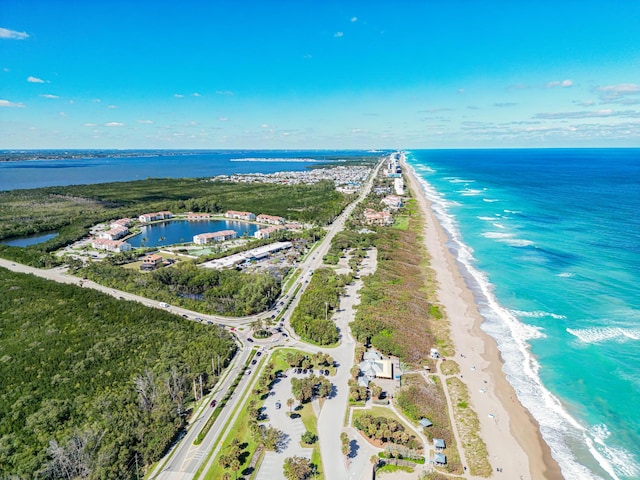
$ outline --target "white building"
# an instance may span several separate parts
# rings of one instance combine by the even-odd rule
[[[268,238],[275,232],[284,229],[285,227],[281,225],[274,225],[263,229],[261,229],[254,233],[254,237],[260,239],[264,239]]]
[[[277,225],[281,224],[285,222],[285,219],[283,217],[275,216],[265,214],[261,214],[256,217],[256,221],[262,223],[266,223],[270,224]]]
[[[116,253],[119,253],[131,250],[131,245],[126,242],[118,240],[113,240],[101,238],[94,238],[91,243],[93,249],[99,250],[103,250]]]
[[[238,211],[230,210],[225,213],[226,218],[242,220],[251,221],[255,220],[256,218],[255,214],[254,214],[250,212]]]
[[[219,242],[229,240],[237,237],[237,233],[232,230],[226,230],[222,231],[208,233],[198,234],[193,237],[193,242],[198,245],[204,245],[215,242]]]

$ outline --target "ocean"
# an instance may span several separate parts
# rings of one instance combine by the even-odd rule
[[[423,181],[426,194],[450,239],[448,247],[455,255],[485,319],[482,328],[497,341],[505,363],[504,370],[523,404],[539,422],[542,434],[567,479],[640,479],[640,264],[640,149],[542,149],[538,150],[428,150],[407,152],[407,161]]]

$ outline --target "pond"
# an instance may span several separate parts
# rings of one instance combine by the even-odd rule
[[[149,225],[143,226],[141,233],[126,240],[133,248],[142,246],[151,247],[166,246],[183,243],[192,243],[194,235],[225,230],[234,230],[239,238],[245,234],[252,236],[260,227],[255,224],[240,221],[220,220],[191,221],[187,220],[172,220],[166,222],[156,223]]]
[[[38,244],[43,243],[49,240],[58,236],[58,232],[49,232],[47,233],[41,233],[22,237],[18,237],[0,241],[1,244],[10,246],[25,247]]]

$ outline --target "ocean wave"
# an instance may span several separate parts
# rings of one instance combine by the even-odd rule
[[[563,272],[556,275],[557,277],[566,278],[570,278],[575,276],[575,274],[570,272]]]
[[[477,218],[484,221],[494,221],[496,217],[478,216]]]
[[[475,181],[476,180],[466,179],[462,179],[455,177],[447,177],[448,181],[453,184],[460,183],[474,183]]]
[[[491,231],[482,233],[482,236],[486,238],[493,239],[512,247],[525,247],[534,245],[534,242],[526,239],[512,238],[516,235],[514,233],[500,232],[496,232]]]
[[[432,168],[428,166],[424,165],[417,165],[416,168],[418,170],[429,173],[435,173],[436,171]]]
[[[531,312],[529,311],[511,310],[512,313],[518,317],[523,318],[537,318],[550,317],[556,319],[565,319],[568,318],[564,315],[556,314],[551,312],[539,311],[535,311]]]
[[[492,225],[497,228],[503,229],[507,228],[505,226],[499,223],[495,223],[495,221]]]
[[[588,445],[587,429],[568,413],[558,398],[543,385],[539,375],[540,365],[537,360],[530,352],[528,340],[544,335],[540,329],[525,324],[517,319],[515,315],[500,305],[493,292],[493,287],[485,274],[476,268],[472,249],[463,242],[455,219],[440,201],[444,198],[425,179],[420,179],[425,194],[432,203],[432,210],[447,233],[450,240],[449,245],[463,269],[463,273],[471,286],[484,319],[481,328],[496,340],[504,362],[503,369],[520,400],[538,422],[543,438],[549,445],[553,456],[558,462],[565,478],[578,478],[586,480],[596,480],[601,478],[579,461],[569,445],[574,439],[585,436],[584,444]],[[618,479],[612,461],[595,451],[590,450],[594,458],[614,479]],[[493,201],[485,198],[489,202]]]
[[[523,239],[507,239],[503,240],[503,242],[510,246],[515,247],[522,247],[533,246],[534,242],[529,240]]]
[[[466,188],[466,189],[458,191],[462,196],[476,196],[480,195],[483,191],[484,190],[472,189]]]
[[[610,436],[610,432],[605,424],[599,424],[590,428],[585,434],[585,439],[590,451],[598,461],[601,466],[615,479],[619,479],[618,473],[625,477],[632,478],[637,478],[640,471],[640,467],[636,464],[632,454],[623,449],[609,446],[605,442]]]
[[[486,232],[482,233],[482,236],[486,238],[495,239],[506,239],[511,238],[515,235],[513,233],[499,232],[495,232],[489,231],[491,232]]]
[[[498,201],[500,200],[496,199],[483,198],[483,201],[489,203],[500,202]]]
[[[566,331],[577,338],[584,343],[591,344],[609,341],[620,341],[640,340],[640,328],[606,327],[592,327],[594,328],[576,329],[567,328]]]

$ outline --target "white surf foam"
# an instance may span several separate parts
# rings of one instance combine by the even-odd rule
[[[453,184],[460,183],[474,183],[475,181],[476,180],[466,179],[462,179],[455,177],[452,178],[448,181]]]
[[[513,237],[514,235],[513,233],[501,232],[496,232],[488,231],[490,232],[486,232],[482,233],[482,236],[486,238],[493,239],[505,239]]]
[[[556,319],[566,319],[566,316],[550,312],[540,311],[535,311],[531,312],[529,311],[511,310],[512,313],[518,317],[523,318],[539,318],[550,317]]]
[[[425,194],[432,203],[432,209],[450,239],[449,245],[467,276],[484,319],[482,328],[496,340],[504,361],[503,369],[522,403],[538,421],[543,438],[549,445],[553,456],[559,464],[565,478],[591,480],[597,480],[602,478],[580,463],[566,440],[584,437],[584,442],[594,458],[613,479],[619,480],[615,470],[619,467],[597,450],[590,447],[587,429],[569,414],[558,399],[543,385],[538,373],[540,365],[535,357],[531,354],[527,340],[541,336],[542,332],[517,320],[513,314],[499,304],[493,293],[493,287],[484,273],[475,268],[475,261],[472,249],[463,243],[456,221],[448,212],[446,206],[440,201],[444,198],[427,182],[420,178]]]
[[[563,272],[556,275],[557,276],[563,278],[570,278],[575,276],[575,274],[570,272]]]
[[[476,196],[480,195],[483,191],[482,190],[466,188],[466,189],[458,191],[462,196]]]
[[[483,198],[483,201],[488,203],[492,203],[497,202],[500,200],[496,199]]]
[[[477,218],[484,221],[494,221],[495,219],[495,217],[479,216]]]
[[[597,327],[582,329],[575,329],[567,328],[566,331],[577,338],[584,343],[591,344],[609,341],[616,341],[620,342],[634,340],[640,340],[640,329],[636,328],[608,327]]]

